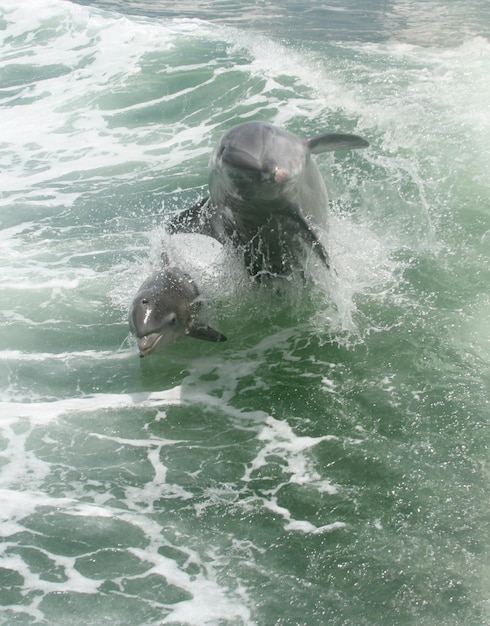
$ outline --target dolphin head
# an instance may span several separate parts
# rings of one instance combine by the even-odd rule
[[[234,196],[246,201],[266,200],[270,201],[283,200],[294,192],[296,179],[303,169],[308,152],[306,141],[269,124],[261,122],[245,122],[234,127],[225,133],[212,155],[210,165],[210,185],[211,197],[224,195],[228,200]]]
[[[144,282],[138,291],[132,303],[130,310],[130,326],[137,339],[140,356],[145,356],[173,342],[181,336],[186,335],[211,341],[222,341],[227,340],[222,334],[206,325],[195,323],[195,318],[199,305],[199,293],[196,286],[188,274],[176,267],[170,267],[155,273]]]
[[[195,302],[198,295],[197,289],[189,277],[183,272],[177,268],[167,268],[154,274],[143,283],[133,301],[130,311],[130,321],[133,332],[137,338],[140,355],[144,356],[172,342],[185,333],[194,316],[196,307]]]

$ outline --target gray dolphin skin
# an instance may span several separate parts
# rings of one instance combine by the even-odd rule
[[[252,276],[289,274],[294,268],[302,268],[309,252],[313,250],[324,265],[329,268],[328,254],[320,239],[320,233],[326,230],[328,219],[328,197],[325,184],[311,155],[324,152],[368,147],[369,143],[357,135],[334,133],[320,135],[309,139],[301,138],[268,123],[252,121],[236,125],[225,133],[214,150],[209,163],[209,198],[178,215],[170,225],[171,232],[200,232],[214,237],[222,243],[231,242],[243,250],[246,266]]]
[[[196,338],[216,342],[226,341],[226,337],[209,326],[199,323],[195,320],[199,307],[199,291],[189,275],[177,267],[166,267],[155,273],[142,284],[133,301],[130,310],[130,324],[132,332],[136,336],[141,358],[163,347],[185,335]]]

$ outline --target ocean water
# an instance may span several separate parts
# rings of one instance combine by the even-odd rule
[[[489,414],[490,386],[490,7],[487,0],[424,0],[301,2],[183,2],[0,0],[0,623],[53,625],[292,626],[484,626],[490,624]],[[269,121],[305,137],[328,131],[355,132],[371,142],[368,150],[317,156],[331,198],[329,248],[336,275],[312,271],[312,280],[274,288],[252,286],[228,257],[215,267],[194,270],[211,291],[205,312],[229,339],[220,345],[183,338],[162,352],[140,360],[127,321],[128,306],[139,284],[157,265],[165,241],[164,220],[206,194],[207,160],[220,135],[235,123],[252,119]]]

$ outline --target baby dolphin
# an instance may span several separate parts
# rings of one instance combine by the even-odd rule
[[[176,340],[183,335],[214,342],[226,341],[226,337],[209,326],[195,321],[200,305],[199,292],[197,287],[189,275],[176,266],[161,269],[148,278],[141,286],[132,303],[130,310],[130,323],[132,331],[137,339],[141,357],[148,355],[156,349],[161,348]]]

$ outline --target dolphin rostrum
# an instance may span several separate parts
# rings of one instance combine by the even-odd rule
[[[198,288],[188,274],[176,266],[169,266],[158,271],[151,276],[142,284],[133,301],[130,310],[130,323],[132,331],[137,339],[141,357],[148,355],[157,348],[161,348],[184,335],[213,342],[221,342],[227,339],[224,335],[205,324],[199,323],[196,318],[200,304]]]
[[[289,274],[296,267],[302,268],[309,250],[313,250],[324,265],[329,268],[328,254],[320,238],[321,232],[327,229],[328,197],[324,182],[311,155],[323,152],[368,147],[368,142],[355,135],[334,133],[324,134],[308,139],[299,137],[265,122],[252,121],[236,125],[225,133],[214,150],[209,163],[209,197],[193,207],[179,214],[170,224],[170,232],[200,232],[212,236],[222,243],[231,242],[242,250],[247,268],[252,276]]]

